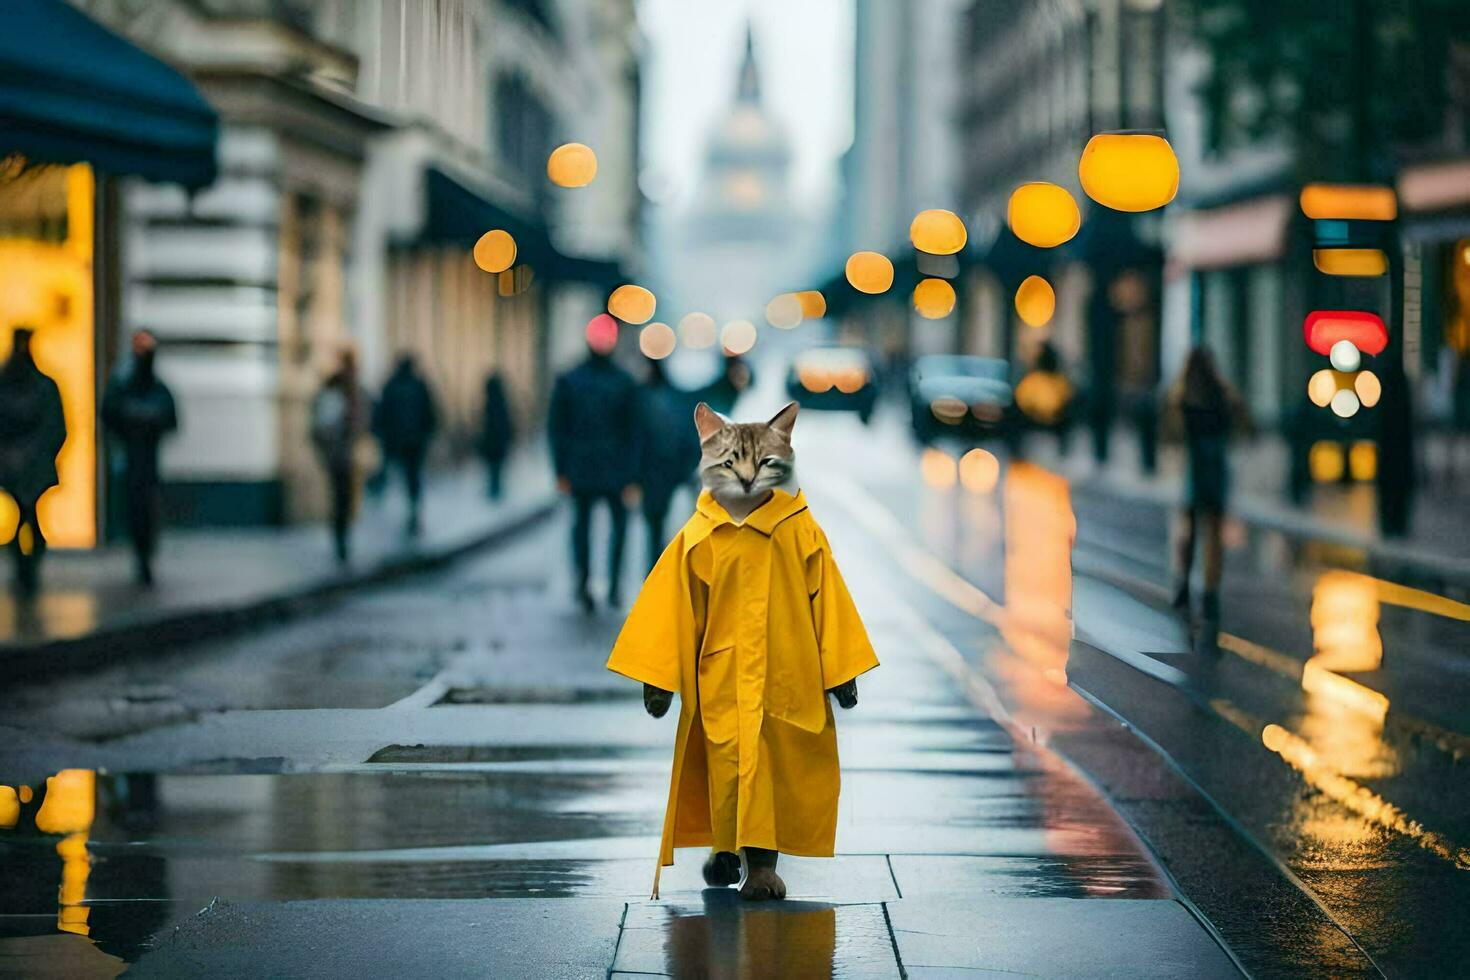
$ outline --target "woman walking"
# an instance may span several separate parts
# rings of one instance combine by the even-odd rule
[[[1173,606],[1187,612],[1190,604],[1190,580],[1196,541],[1201,540],[1204,586],[1202,605],[1203,619],[1214,624],[1219,622],[1219,588],[1223,565],[1223,519],[1229,491],[1228,441],[1237,418],[1241,415],[1241,401],[1220,373],[1214,355],[1202,345],[1191,350],[1182,373],[1169,394],[1169,409],[1176,425],[1182,424],[1187,460],[1188,482],[1184,507],[1175,536],[1176,584]]]

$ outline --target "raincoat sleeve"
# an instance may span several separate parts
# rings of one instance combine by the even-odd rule
[[[815,549],[807,560],[807,582],[817,635],[821,664],[823,690],[830,690],[877,666],[878,660],[851,596],[832,556],[830,546],[824,533],[815,527]]]
[[[693,664],[699,626],[689,560],[685,546],[685,532],[681,532],[670,543],[648,576],[619,634],[607,663],[608,670],[667,691],[680,691],[684,663]]]

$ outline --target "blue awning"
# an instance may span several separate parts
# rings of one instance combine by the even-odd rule
[[[20,153],[30,161],[63,164],[87,162],[103,173],[138,176],[198,188],[212,183],[216,174],[217,115],[188,79],[61,0],[5,0],[0,6],[0,155]]]
[[[458,245],[468,249],[487,231],[498,228],[509,232],[517,242],[517,262],[529,265],[537,277],[550,281],[575,281],[613,288],[623,282],[620,266],[616,261],[566,255],[555,248],[544,223],[518,216],[473,190],[437,167],[428,167],[425,173],[426,217],[416,243]]]

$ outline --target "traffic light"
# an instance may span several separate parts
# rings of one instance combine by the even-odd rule
[[[1383,277],[1389,272],[1398,206],[1393,188],[1369,185],[1311,184],[1304,187],[1299,198],[1302,211],[1313,223],[1313,264],[1320,273],[1335,280],[1353,281]],[[1307,390],[1311,401],[1346,419],[1377,403],[1379,379],[1363,367],[1362,357],[1379,355],[1388,344],[1388,329],[1382,316],[1370,310],[1344,309],[1319,309],[1309,312],[1303,324],[1304,341],[1312,352],[1328,357],[1331,366],[1315,372]]]

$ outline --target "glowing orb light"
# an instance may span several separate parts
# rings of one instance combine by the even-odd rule
[[[494,229],[481,236],[473,248],[473,257],[476,264],[483,271],[496,274],[506,271],[514,264],[517,254],[517,245],[512,235],[502,229]]]
[[[727,354],[740,355],[749,351],[755,344],[757,337],[757,329],[754,324],[746,320],[734,320],[725,324],[720,334],[721,344]]]
[[[1043,327],[1050,321],[1055,311],[1055,293],[1050,283],[1040,276],[1032,275],[1023,281],[1017,290],[1014,300],[1015,309],[1023,322],[1032,327]]]
[[[915,248],[922,252],[937,255],[951,255],[960,252],[967,242],[967,232],[961,219],[951,211],[940,209],[928,209],[916,215],[910,225],[910,239]]]
[[[1309,470],[1314,483],[1332,483],[1340,481],[1345,471],[1345,461],[1342,448],[1338,443],[1329,441],[1320,441],[1313,444],[1308,455]]]
[[[1388,257],[1381,249],[1365,248],[1326,248],[1313,250],[1313,262],[1318,270],[1326,275],[1356,277],[1375,277],[1384,275],[1388,270]]]
[[[604,312],[595,316],[589,321],[585,331],[585,337],[588,344],[595,352],[602,354],[610,353],[616,346],[619,328],[617,320]]]
[[[1310,219],[1364,220],[1393,221],[1397,216],[1397,203],[1394,189],[1385,186],[1329,184],[1308,184],[1300,193],[1300,205],[1304,214]]]
[[[1373,408],[1381,398],[1382,389],[1381,382],[1372,371],[1361,371],[1354,377],[1353,388],[1362,406],[1366,408]]]
[[[956,295],[952,286],[943,279],[929,278],[921,281],[915,288],[912,295],[913,307],[925,319],[939,319],[949,315],[953,310],[956,303]]]
[[[988,494],[994,490],[999,480],[1000,468],[999,462],[993,454],[981,448],[974,448],[965,453],[961,458],[958,465],[959,482],[967,491],[979,494]]]
[[[1351,446],[1348,453],[1349,470],[1353,479],[1360,482],[1372,481],[1377,475],[1377,449],[1375,443],[1368,441],[1358,441]]]
[[[1092,136],[1084,149],[1079,164],[1079,177],[1084,191],[1096,202],[1114,210],[1129,212],[1143,212],[1161,207],[1173,200],[1178,191],[1180,173],[1177,159],[1170,143],[1160,135],[1137,133],[1103,133]]]
[[[1330,406],[1333,413],[1342,418],[1349,418],[1356,414],[1360,407],[1360,402],[1354,391],[1350,389],[1340,389],[1333,396],[1330,402]]]
[[[824,317],[827,311],[826,301],[822,293],[816,290],[807,290],[796,294],[801,306],[803,319],[818,319]]]
[[[1347,310],[1318,310],[1307,315],[1303,326],[1304,338],[1309,349],[1318,354],[1329,355],[1334,345],[1341,340],[1349,340],[1361,353],[1372,355],[1380,354],[1386,346],[1388,338],[1386,325],[1380,317],[1370,312]]]
[[[920,472],[924,483],[931,488],[945,490],[954,487],[957,481],[957,467],[954,459],[946,453],[937,449],[929,448],[924,450],[920,462]]]
[[[1066,189],[1055,184],[1044,182],[1032,182],[1017,187],[1009,199],[1007,214],[1008,225],[1016,237],[1036,247],[1049,248],[1058,246],[1072,239],[1080,228],[1081,216],[1076,201]]]
[[[1361,365],[1361,355],[1358,349],[1351,340],[1343,339],[1335,342],[1330,349],[1329,358],[1331,365],[1335,370],[1348,373],[1357,371]]]
[[[659,322],[651,322],[641,329],[639,336],[640,351],[647,357],[654,360],[661,360],[671,355],[676,347],[677,340],[674,330],[666,324]]]
[[[651,319],[655,312],[656,302],[654,295],[644,287],[630,284],[625,284],[614,290],[608,300],[608,311],[625,322],[632,324],[642,324]]]
[[[567,143],[557,147],[550,155],[547,164],[547,173],[550,180],[559,186],[567,188],[578,188],[590,184],[597,174],[598,164],[595,152],[589,147],[580,143]]]
[[[1333,372],[1327,369],[1323,369],[1314,373],[1308,382],[1307,393],[1310,401],[1318,407],[1327,407],[1338,389],[1337,383]]]
[[[858,291],[869,294],[881,294],[891,287],[894,276],[894,271],[891,261],[881,254],[870,251],[860,251],[852,254],[845,263],[845,274],[848,281]]]
[[[685,315],[679,322],[679,335],[685,346],[691,349],[705,349],[714,344],[717,336],[717,326],[713,318],[706,313],[695,311]]]
[[[781,329],[791,329],[797,327],[803,320],[803,307],[801,301],[795,293],[786,293],[773,298],[767,305],[765,309],[765,315],[768,322],[774,327]]]

